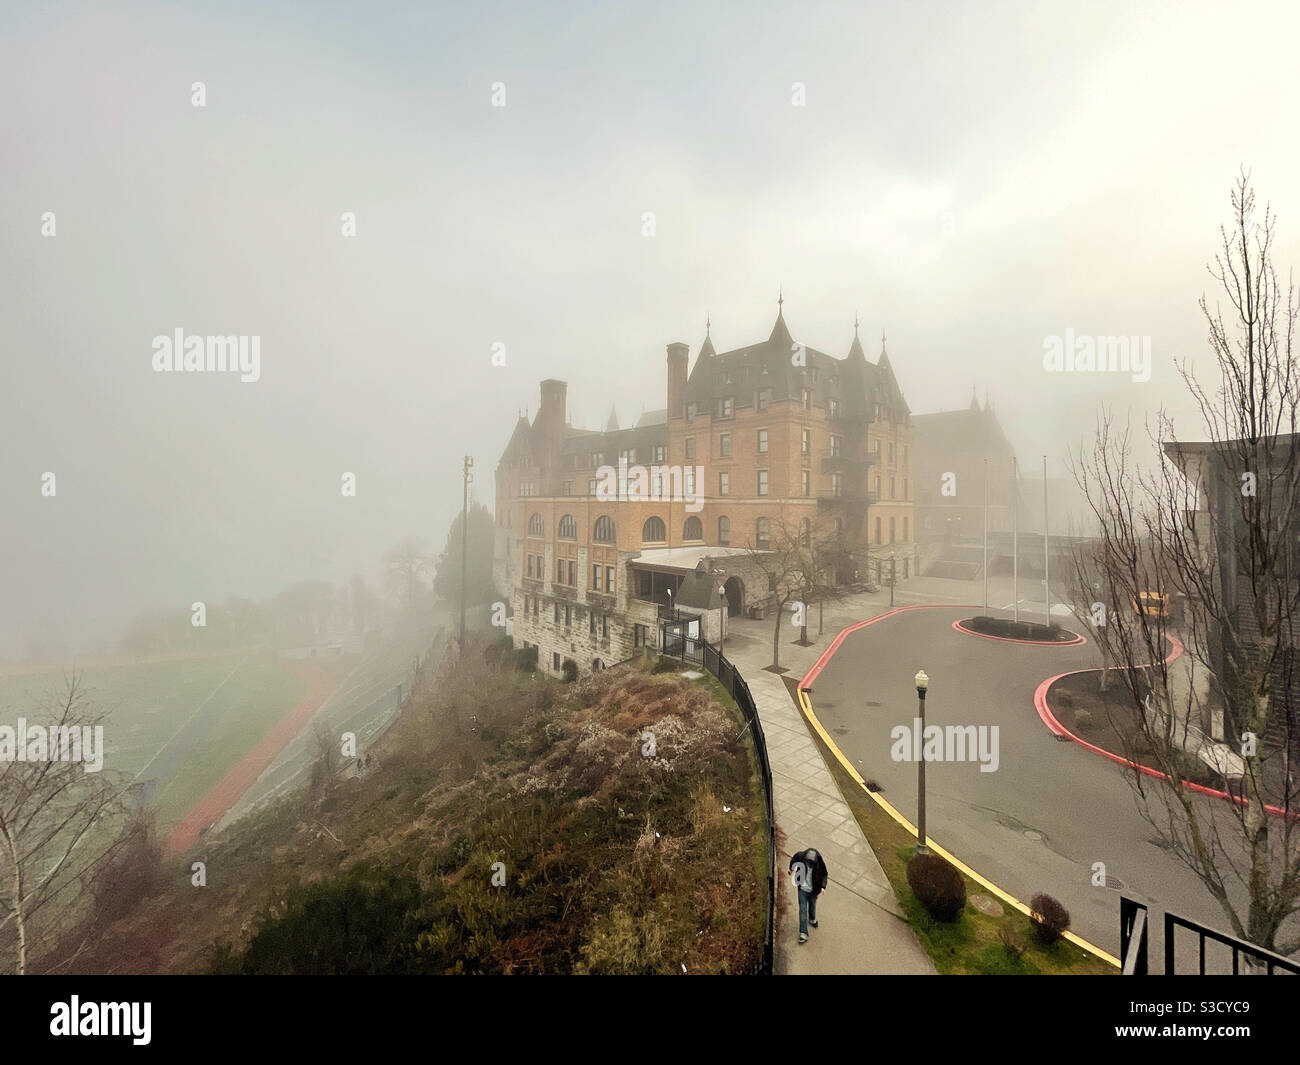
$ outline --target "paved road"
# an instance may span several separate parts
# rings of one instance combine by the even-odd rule
[[[1158,844],[1156,830],[1142,818],[1125,769],[1070,742],[1060,742],[1043,726],[1033,706],[1034,689],[1046,676],[1099,664],[1093,644],[1059,648],[1028,646],[983,639],[953,631],[951,621],[970,615],[971,610],[936,607],[903,611],[850,634],[814,684],[813,701],[818,717],[864,778],[878,780],[890,802],[915,823],[917,808],[916,763],[892,761],[890,730],[900,724],[910,726],[918,704],[912,677],[922,667],[931,676],[926,724],[999,725],[1000,764],[996,772],[981,772],[977,763],[927,763],[928,831],[938,842],[995,883],[1024,900],[1043,890],[1058,897],[1071,911],[1074,931],[1112,953],[1119,955],[1118,890],[1163,912],[1167,910],[1217,929],[1227,929],[1226,919],[1197,877]],[[1091,887],[1092,865],[1100,860],[1117,884],[1111,888]],[[1217,819],[1226,812],[1223,801],[1198,797],[1197,801]],[[1159,969],[1163,954],[1161,929],[1153,929],[1152,962]],[[1196,963],[1194,952],[1179,950],[1180,966]]]

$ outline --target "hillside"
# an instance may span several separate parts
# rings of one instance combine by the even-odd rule
[[[62,947],[72,972],[292,972],[333,973],[748,972],[761,959],[767,902],[766,829],[756,767],[739,712],[711,677],[697,681],[622,668],[567,685],[519,669],[507,645],[482,643],[469,647],[465,669],[446,664],[424,680],[358,775],[354,766],[244,822],[163,867],[158,892],[104,928],[105,913]],[[207,886],[191,885],[194,861],[205,862]]]

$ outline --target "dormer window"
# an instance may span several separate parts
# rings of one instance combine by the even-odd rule
[[[731,397],[723,397],[719,403],[719,416],[723,418],[731,418],[734,414],[734,399]]]

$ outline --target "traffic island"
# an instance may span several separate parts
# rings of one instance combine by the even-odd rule
[[[953,628],[966,634],[991,639],[1022,644],[1061,646],[1079,645],[1087,642],[1084,636],[1055,624],[1049,625],[988,616],[977,616],[972,618],[954,621]]]

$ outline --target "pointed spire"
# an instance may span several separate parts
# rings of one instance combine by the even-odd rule
[[[977,412],[981,410],[978,400],[976,388],[973,384],[972,389],[972,396],[969,409]]]
[[[789,351],[793,341],[783,317],[782,305],[783,301],[783,289],[778,296],[778,316],[769,339],[769,343],[778,342],[783,352]]]
[[[711,317],[706,317],[706,338],[701,347],[698,358],[715,356],[716,352],[711,340]]]
[[[612,404],[610,413],[606,428],[606,432],[615,432],[619,430],[619,426],[616,411],[615,405]]]
[[[859,358],[865,361],[865,353],[861,345],[859,334],[859,326],[860,324],[858,315],[855,311],[854,326],[854,336],[849,353],[849,356],[853,358]]]
[[[890,363],[888,357],[886,347],[886,338],[885,331],[882,329],[881,344],[881,353],[877,364],[884,367],[889,367]]]

